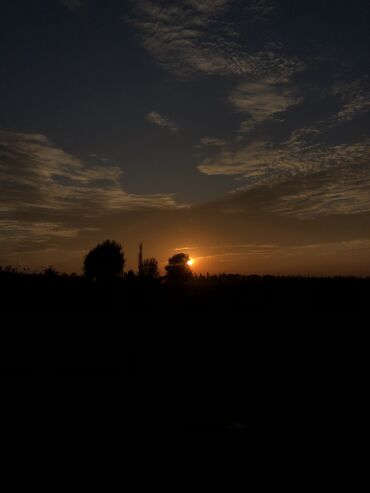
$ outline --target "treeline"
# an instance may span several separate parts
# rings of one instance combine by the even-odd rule
[[[245,312],[267,310],[271,313],[282,311],[368,311],[370,296],[370,278],[340,277],[330,278],[302,277],[249,276],[221,274],[217,275],[193,275],[185,280],[162,277],[151,278],[130,272],[114,279],[99,281],[89,278],[85,275],[59,273],[51,267],[40,273],[20,271],[10,267],[0,268],[0,302],[2,311],[76,311],[89,312],[110,311],[114,312],[127,311],[155,312],[176,311],[241,311]]]
[[[139,245],[136,273],[132,270],[125,272],[126,258],[121,245],[113,240],[106,240],[90,250],[84,258],[81,275],[60,273],[51,266],[37,274],[26,270],[20,271],[10,266],[0,267],[0,301],[2,311],[51,311],[110,312],[135,311],[141,313],[199,311],[215,313],[221,311],[255,312],[268,310],[269,314],[281,311],[299,312],[324,311],[368,311],[370,296],[370,278],[341,277],[329,278],[301,277],[249,276],[227,274],[211,275],[195,275],[191,269],[192,261],[187,253],[178,253],[168,259],[164,277],[160,273],[158,261],[154,258],[143,258],[143,244]]]

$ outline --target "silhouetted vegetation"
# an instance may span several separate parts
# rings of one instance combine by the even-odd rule
[[[369,311],[370,278],[340,277],[326,278],[304,277],[247,276],[222,274],[216,275],[194,275],[189,265],[189,255],[180,252],[170,258],[166,267],[167,276],[160,277],[158,261],[154,258],[143,259],[143,245],[139,247],[137,274],[132,270],[124,274],[125,257],[121,245],[114,241],[107,240],[99,244],[86,255],[83,264],[84,275],[60,273],[51,266],[39,273],[32,273],[28,270],[19,271],[11,266],[0,267],[0,283],[2,311],[60,311],[105,312],[138,311],[145,312],[188,311],[216,313],[221,311],[228,313],[239,311],[247,313],[263,311],[271,314],[282,311],[303,313],[313,311]]]
[[[167,272],[167,277],[170,282],[177,283],[182,283],[188,281],[192,276],[192,272],[188,264],[190,257],[188,254],[183,253],[179,253],[168,259],[168,264],[165,268]]]
[[[165,277],[159,280],[156,261],[143,262],[143,278],[131,271],[122,277],[118,276],[110,279],[103,275],[104,282],[98,282],[86,276],[61,274],[50,268],[40,273],[31,273],[27,271],[18,271],[11,267],[0,268],[1,310],[6,311],[77,311],[90,312],[109,311],[113,312],[142,310],[162,312],[173,310],[204,312],[229,312],[240,311],[246,313],[262,311],[271,314],[278,312],[345,311],[369,311],[370,289],[370,278],[340,277],[327,278],[303,277],[247,276],[222,274],[218,275],[199,275],[185,276],[186,282],[181,283],[176,271],[175,282]],[[156,282],[143,282],[148,278]],[[176,289],[180,283],[181,289]]]
[[[104,252],[103,261],[93,255],[91,275],[62,274],[51,266],[39,273],[18,270],[10,266],[0,268],[0,296],[2,312],[82,312],[87,328],[91,329],[90,320],[101,317],[101,326],[118,335],[108,352],[101,349],[105,331],[100,331],[94,351],[80,351],[72,364],[55,360],[55,355],[42,357],[53,359],[53,367],[42,368],[41,359],[27,365],[2,367],[3,375],[46,375],[53,377],[78,376],[85,377],[83,387],[55,389],[60,415],[54,425],[71,444],[78,437],[85,442],[100,437],[106,440],[118,434],[119,428],[133,444],[141,440],[177,435],[188,436],[235,436],[252,438],[257,428],[258,438],[263,428],[267,436],[279,435],[277,431],[291,428],[294,435],[302,415],[292,418],[290,410],[301,403],[306,410],[308,389],[306,372],[312,377],[312,361],[301,363],[302,351],[285,345],[284,333],[277,324],[270,324],[270,334],[277,333],[279,347],[264,340],[260,348],[250,340],[240,349],[239,332],[249,337],[260,329],[261,314],[275,315],[280,312],[297,320],[297,332],[306,312],[369,312],[370,278],[341,277],[327,278],[220,275],[193,275],[187,263],[190,258],[185,254],[177,254],[169,260],[167,276],[160,278],[157,260],[142,258],[142,246],[139,251],[138,271],[123,272],[124,258],[121,246],[113,242],[104,242],[91,252]],[[135,367],[127,356],[126,345],[118,341],[122,336],[140,341],[135,346],[140,359]],[[153,330],[164,318],[178,338],[175,342],[161,331]],[[209,347],[217,337],[216,322],[222,321],[221,313],[226,314],[218,349]],[[313,419],[308,406],[306,428],[310,434],[319,428],[318,419]],[[320,399],[320,410],[324,401],[316,384],[312,400]],[[109,324],[109,312],[118,314],[118,325]],[[79,336],[77,331],[69,341],[70,348],[77,345]],[[106,251],[112,252],[116,262],[106,261]],[[138,321],[143,319],[146,332],[143,338]],[[35,418],[29,418],[29,428],[33,430],[38,411]],[[235,332],[230,323],[237,318],[239,326]],[[202,331],[207,342],[202,349],[200,342]],[[134,315],[135,324],[127,323],[129,313]],[[123,384],[120,378],[127,375],[129,369],[130,379]],[[325,381],[322,385],[324,397],[329,391]],[[224,344],[237,335],[228,349]],[[321,372],[318,379],[319,385],[324,376]],[[53,322],[59,318],[54,315],[49,318]],[[68,321],[77,318],[67,314]],[[257,312],[256,322],[251,316]],[[79,347],[85,347],[85,338]],[[330,390],[333,384],[331,375]]]
[[[122,247],[118,242],[107,240],[100,244],[99,244],[93,249],[89,251],[85,258],[83,269],[86,276],[90,279],[106,282],[123,276],[123,272],[125,260],[124,254],[122,250]]]
[[[142,270],[141,274],[144,279],[155,280],[159,279],[160,275],[158,261],[154,258],[147,258],[149,259],[144,259],[142,265]]]

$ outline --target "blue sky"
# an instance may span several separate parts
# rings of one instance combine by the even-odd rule
[[[263,0],[157,0],[113,1],[91,0],[17,0],[2,3],[0,10],[0,175],[2,194],[0,206],[0,263],[39,266],[51,261],[66,270],[78,270],[83,252],[101,238],[114,237],[123,243],[134,264],[137,242],[144,240],[148,250],[164,263],[172,251],[185,246],[198,260],[198,270],[261,272],[369,273],[370,231],[370,162],[369,3],[361,0],[303,2]]]

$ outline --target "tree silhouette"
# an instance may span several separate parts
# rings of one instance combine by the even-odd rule
[[[138,258],[138,273],[139,277],[142,277],[143,275],[143,243],[140,243],[139,245]]]
[[[188,264],[190,258],[188,254],[180,253],[173,256],[168,260],[168,264],[165,268],[167,272],[167,277],[169,281],[176,282],[182,282],[188,280],[192,277],[192,272]]]
[[[89,251],[84,260],[83,270],[85,275],[89,278],[98,281],[109,281],[123,276],[123,270],[125,262],[124,253],[120,244],[112,240],[107,240],[97,245],[94,249]]]
[[[154,258],[143,259],[141,266],[141,276],[146,279],[150,279],[154,280],[159,278],[160,277],[158,261]]]

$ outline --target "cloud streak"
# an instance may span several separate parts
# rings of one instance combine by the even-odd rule
[[[151,123],[155,125],[166,129],[173,133],[177,133],[179,130],[178,126],[174,122],[155,111],[151,111],[146,117],[146,120],[150,123]]]
[[[223,147],[226,143],[227,142],[223,139],[211,137],[203,137],[201,140],[201,144],[205,146],[210,146]]]

